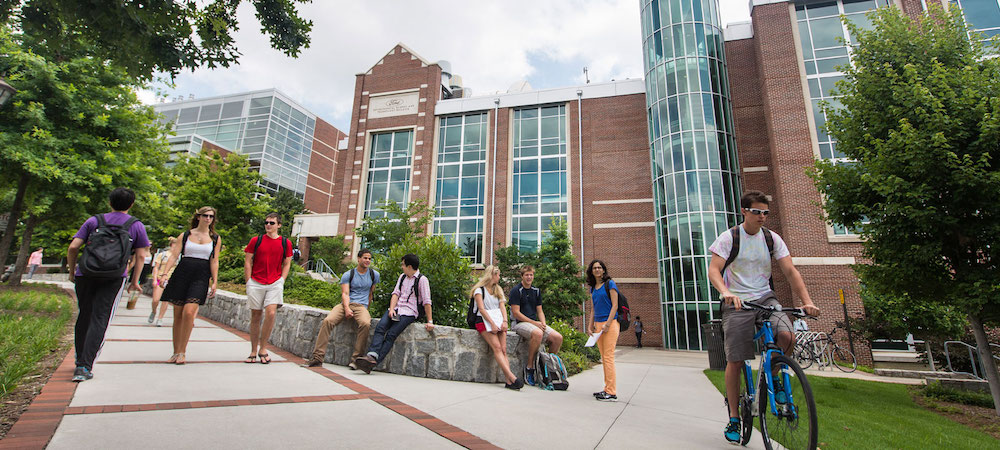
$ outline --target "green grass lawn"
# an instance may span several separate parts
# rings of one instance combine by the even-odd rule
[[[1000,448],[1000,442],[988,435],[948,419],[925,409],[913,402],[908,385],[849,379],[810,376],[809,381],[813,390],[819,422],[819,447],[823,449],[923,449],[927,448],[968,449]],[[724,371],[705,370],[706,375],[721,393],[724,389]],[[755,431],[752,442],[760,440],[760,435]]]
[[[59,341],[73,313],[73,300],[59,288],[49,286],[33,286],[13,289],[0,286],[0,400],[19,384],[23,377],[37,371],[36,364],[52,351],[59,348]]]

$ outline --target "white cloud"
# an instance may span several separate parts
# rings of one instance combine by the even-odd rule
[[[474,94],[504,91],[516,80],[531,78],[538,68],[532,66],[530,55],[543,55],[552,62],[565,64],[583,62],[588,68],[591,81],[642,77],[642,58],[639,2],[635,0],[549,1],[526,0],[461,2],[415,0],[377,1],[367,2],[322,0],[301,6],[301,15],[314,23],[311,47],[294,60],[270,48],[267,37],[261,34],[252,10],[245,5],[240,14],[241,30],[235,35],[242,55],[239,65],[226,69],[201,69],[180,74],[175,81],[177,88],[167,91],[172,96],[194,94],[201,97],[276,87],[326,120],[347,132],[354,92],[355,74],[366,71],[397,43],[402,42],[429,61],[448,60]],[[746,0],[722,0],[722,23],[746,20],[749,16]],[[579,84],[584,79],[581,73],[565,80],[565,85]]]

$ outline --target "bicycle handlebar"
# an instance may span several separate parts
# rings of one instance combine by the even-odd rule
[[[802,308],[787,308],[780,306],[774,306],[762,305],[749,301],[742,301],[743,309],[746,310],[758,309],[771,312],[781,312],[790,313],[795,316],[801,318],[809,318],[817,321],[816,317],[808,315]]]

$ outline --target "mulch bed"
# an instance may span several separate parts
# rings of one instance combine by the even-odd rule
[[[1000,419],[994,409],[951,402],[925,397],[916,390],[913,390],[913,399],[918,405],[956,422],[987,434],[1000,440]]]

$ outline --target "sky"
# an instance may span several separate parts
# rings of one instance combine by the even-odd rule
[[[643,77],[639,0],[524,0],[457,2],[418,0],[386,0],[364,1],[318,0],[300,6],[300,16],[313,22],[310,47],[302,51],[298,58],[290,58],[271,48],[248,4],[241,6],[239,16],[240,30],[234,36],[241,55],[238,65],[223,69],[201,69],[179,73],[171,87],[160,83],[140,95],[145,103],[157,102],[155,90],[173,99],[179,96],[201,98],[276,87],[315,114],[348,133],[356,74],[365,72],[400,42],[428,61],[448,60],[474,96],[506,91],[513,83],[526,79],[534,89],[574,86],[585,83],[583,67],[587,67],[590,82]],[[723,24],[749,20],[749,0],[720,0]]]

